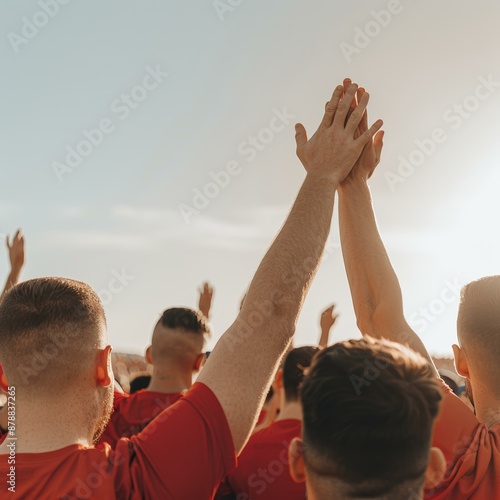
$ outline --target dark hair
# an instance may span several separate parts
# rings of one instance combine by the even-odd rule
[[[148,386],[151,380],[151,375],[143,373],[134,377],[130,382],[130,394],[132,394],[142,389],[146,389]]]
[[[272,386],[271,385],[267,394],[266,393],[265,403],[269,402],[272,398],[274,394],[274,390]]]
[[[438,381],[431,367],[424,358],[402,345],[387,341],[366,338],[338,343],[319,352],[314,359],[310,370],[304,379],[301,389],[301,400],[303,408],[303,427],[304,457],[307,468],[315,475],[335,479],[347,485],[359,496],[373,496],[386,494],[397,486],[408,481],[423,482],[428,461],[433,424],[438,412],[442,395]]]
[[[0,353],[1,361],[8,375],[9,383],[24,385],[37,382],[44,385],[44,378],[49,372],[67,379],[69,365],[74,363],[74,373],[80,368],[86,367],[97,345],[100,331],[105,323],[105,315],[97,294],[85,283],[63,278],[38,278],[18,284],[8,292],[0,306]]]
[[[462,289],[457,324],[458,335],[461,342],[466,349],[472,344],[472,348],[479,348],[486,353],[497,358],[500,353],[500,276],[496,275],[479,279],[468,284]]]
[[[166,328],[175,329],[182,329],[192,333],[197,333],[206,335],[210,335],[210,328],[208,322],[201,312],[195,310],[190,308],[175,307],[167,309],[163,312],[159,322]]]
[[[285,393],[286,401],[296,401],[299,397],[299,389],[304,377],[304,370],[309,367],[314,356],[319,350],[317,347],[311,346],[302,346],[304,347],[294,348],[287,354],[283,363],[283,382]]]

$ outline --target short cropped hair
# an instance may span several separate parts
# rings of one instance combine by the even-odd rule
[[[191,308],[177,307],[166,309],[162,314],[159,323],[166,328],[173,329],[181,329],[191,333],[200,334],[204,336],[210,336],[210,327],[207,320],[202,313]]]
[[[0,359],[10,385],[25,386],[29,384],[39,391],[43,388],[60,387],[66,382],[70,383],[81,370],[90,369],[95,349],[99,347],[100,333],[104,330],[106,323],[104,312],[99,298],[89,285],[81,282],[63,278],[37,278],[18,284],[8,292],[0,306]]]
[[[468,284],[462,288],[457,323],[458,336],[463,347],[481,348],[497,358],[500,354],[500,276],[496,275],[482,278]]]
[[[304,377],[304,371],[309,367],[314,356],[319,349],[313,346],[304,346],[302,347],[294,348],[287,354],[283,363],[283,382],[286,400],[291,402],[299,400],[299,389]]]
[[[431,367],[424,358],[402,345],[384,340],[364,339],[338,343],[319,352],[314,359],[301,387],[301,401],[303,409],[303,428],[304,458],[307,469],[313,475],[347,485],[350,493],[362,497],[381,496],[395,490],[400,484],[423,484],[430,451],[433,424],[438,413],[442,396],[440,385]]]

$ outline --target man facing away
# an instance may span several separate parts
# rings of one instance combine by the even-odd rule
[[[441,388],[430,365],[424,358],[402,345],[387,341],[365,339],[340,342],[318,353],[301,387],[301,400],[303,411],[303,438],[293,440],[290,451],[292,476],[298,481],[305,481],[307,485],[307,498],[311,500],[333,499],[408,500],[422,499],[424,485],[431,486],[438,484],[444,473],[445,464],[442,452],[435,448],[431,449],[432,431],[442,397]]]
[[[357,86],[351,84],[344,97],[342,85],[336,88],[329,102],[318,130],[309,141],[302,125],[296,125],[297,153],[306,169],[307,174],[286,222],[263,259],[250,285],[244,305],[234,322],[219,340],[197,381],[177,403],[164,410],[138,435],[119,440],[114,451],[107,444],[99,450],[92,444],[107,422],[112,406],[113,378],[104,312],[97,296],[86,284],[61,278],[43,278],[19,284],[9,292],[0,306],[0,359],[8,382],[16,395],[15,426],[0,447],[0,491],[12,493],[11,498],[176,498],[211,499],[217,487],[235,465],[235,455],[242,449],[250,434],[278,364],[291,341],[302,304],[319,264],[328,237],[337,186],[349,173],[365,146],[382,125],[380,119],[361,137],[355,134],[368,102],[368,94],[363,96],[354,111],[350,112]],[[12,446],[15,450],[15,464],[9,464]]]
[[[114,410],[107,426],[100,440],[109,444],[114,448],[121,437],[129,437],[138,433],[147,425],[163,410],[175,403],[192,385],[193,375],[199,370],[204,357],[204,349],[210,330],[206,319],[202,313],[188,308],[175,307],[165,310],[155,326],[152,337],[151,344],[146,351],[146,361],[153,366],[153,372],[150,383],[146,390],[140,390],[129,396],[119,399],[114,406]]]
[[[467,392],[475,408],[475,415],[451,390],[446,390],[441,412],[435,427],[433,444],[443,451],[447,464],[446,474],[442,483],[426,492],[426,498],[459,500],[472,498],[480,500],[500,498],[500,276],[491,276],[468,284],[462,291],[457,323],[458,344],[453,346],[457,373],[466,379]],[[381,132],[365,149],[355,166],[339,188],[339,209],[341,244],[358,326],[362,333],[376,337],[383,337],[409,346],[428,360],[437,379],[439,375],[422,341],[407,323],[404,315],[401,288],[378,231],[367,182],[379,162],[382,145]],[[350,80],[345,80],[346,87],[350,86]]]

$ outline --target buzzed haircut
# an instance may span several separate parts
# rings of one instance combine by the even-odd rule
[[[104,312],[99,298],[89,285],[81,282],[63,278],[39,278],[26,281],[13,287],[6,295],[0,307],[0,361],[11,385],[25,386],[29,384],[38,390],[42,388],[50,390],[50,383],[57,381],[57,385],[69,383],[86,369],[90,368],[96,348],[99,347],[99,336],[106,323]]]
[[[500,354],[500,276],[496,275],[479,279],[468,284],[462,288],[461,297],[457,321],[457,328],[459,340],[464,348],[478,348],[497,358]]]
[[[390,341],[366,338],[338,343],[319,352],[315,357],[302,385],[300,394],[303,410],[303,427],[304,459],[308,471],[319,479],[346,485],[346,496],[371,497],[389,494],[389,498],[399,498],[397,492],[399,485],[411,485],[417,489],[422,487],[429,458],[433,426],[442,398],[441,389],[431,367],[424,358],[404,346]]]
[[[200,334],[208,336],[210,335],[210,328],[208,322],[201,312],[195,310],[190,308],[175,307],[167,309],[163,312],[159,322],[163,326],[170,329],[182,329],[188,332]]]
[[[287,354],[283,363],[283,382],[285,393],[285,397],[288,402],[297,401],[299,397],[299,387],[303,380],[305,369],[309,367],[314,356],[319,349],[313,346],[304,346],[302,347],[294,348]]]

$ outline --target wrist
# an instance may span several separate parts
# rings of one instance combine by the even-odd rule
[[[338,187],[339,195],[359,192],[369,192],[369,188],[368,184],[367,179],[361,178],[353,178],[349,176],[349,177],[345,179],[342,183],[340,183]]]
[[[313,182],[314,182],[322,186],[327,187],[331,190],[336,190],[339,185],[339,180],[331,173],[326,173],[313,170],[307,172],[306,178]]]
[[[8,282],[14,285],[18,283],[21,274],[21,270],[23,269],[12,269],[12,267],[8,277]]]

